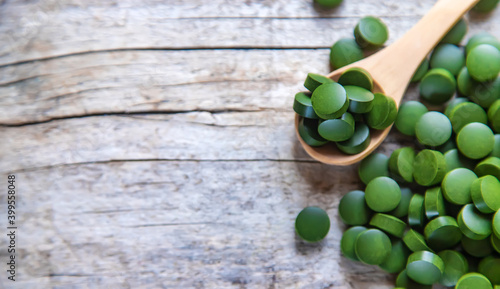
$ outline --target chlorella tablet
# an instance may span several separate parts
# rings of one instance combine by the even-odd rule
[[[327,83],[331,83],[335,82],[331,79],[325,76],[318,74],[312,73],[308,73],[308,74],[304,83],[304,85],[309,91],[314,92],[314,90],[322,84]]]
[[[449,287],[455,286],[458,281],[460,277],[468,272],[468,263],[466,259],[460,252],[453,250],[444,250],[437,255],[443,260],[444,266],[444,270],[442,275],[440,279],[439,278],[439,283],[444,286]]]
[[[466,20],[463,17],[445,36],[441,41],[441,43],[448,43],[452,44],[459,45],[460,43],[467,33],[468,27]]]
[[[419,82],[425,75],[428,72],[429,68],[429,59],[425,58],[420,65],[414,74],[411,80],[411,82]]]
[[[456,82],[455,78],[452,73],[446,70],[441,68],[434,68],[429,71],[423,78],[420,84],[420,94],[423,99],[428,102],[432,104],[442,104],[449,100],[455,94],[456,90]]]
[[[492,11],[495,9],[499,2],[499,0],[481,0],[474,6],[473,10],[484,13],[487,13]]]
[[[356,26],[354,32],[355,38],[358,44],[362,47],[367,47],[372,48],[381,47],[387,40],[389,35],[387,27],[382,21],[381,19],[370,16],[362,18]]]
[[[369,224],[374,227],[399,238],[403,237],[406,227],[406,223],[395,217],[387,214],[377,213],[371,219]]]
[[[330,220],[326,212],[322,209],[318,207],[306,207],[299,213],[296,219],[295,224],[296,233],[304,240],[310,242],[316,242],[321,240],[328,234],[330,227]]]
[[[487,117],[490,123],[492,129],[496,132],[500,132],[500,99],[492,103],[488,110]]]
[[[306,118],[310,118],[317,119],[318,117],[314,111],[311,101],[311,95],[308,93],[304,92],[300,92],[295,95],[295,97],[293,107],[294,110],[297,114]]]
[[[470,102],[465,102],[457,105],[452,109],[449,115],[449,119],[452,125],[453,131],[457,133],[466,125],[470,123],[477,122],[487,124],[488,118],[486,113],[482,107],[477,104]]]
[[[392,247],[391,252],[384,262],[378,266],[389,273],[398,273],[405,269],[408,256],[410,252],[409,251],[401,240],[394,240],[392,243]]]
[[[500,157],[500,134],[495,134],[494,139],[494,146],[493,150],[490,154],[489,156],[498,157],[496,158]]]
[[[349,139],[345,141],[339,142],[336,143],[337,148],[344,153],[352,155],[360,153],[366,149],[370,143],[371,139],[370,135],[370,131],[367,125],[363,123],[356,123],[355,130],[353,136]]]
[[[461,243],[464,250],[466,252],[470,255],[474,257],[479,257],[479,258],[483,257],[488,256],[493,253],[493,249],[489,238],[478,240],[471,239],[465,236],[464,236]]]
[[[413,253],[409,256],[406,269],[407,274],[410,278],[418,283],[426,285],[431,285],[437,282],[441,277],[444,271],[444,264],[441,258],[437,255],[431,252],[427,251],[421,251]]]
[[[492,224],[492,228],[495,235],[499,238],[500,238],[500,210],[498,210],[493,217]]]
[[[474,48],[482,44],[488,44],[493,46],[500,50],[500,42],[496,37],[491,34],[487,32],[482,32],[476,34],[470,38],[466,46],[466,54],[467,54]]]
[[[416,124],[415,130],[416,136],[419,142],[424,145],[433,146],[439,146],[443,144],[450,139],[452,132],[452,125],[449,119],[444,114],[435,111],[431,111],[424,114],[419,119]]]
[[[311,99],[314,110],[318,116],[324,119],[333,119],[341,117],[347,110],[349,105],[349,100],[346,92],[344,88],[340,84],[331,82],[333,83],[326,83],[319,86],[313,93]]]
[[[366,122],[369,127],[380,130],[386,128],[392,124],[395,120],[397,116],[397,108],[396,104],[394,100],[380,93],[374,93],[373,107],[366,115]]]
[[[494,135],[490,128],[486,125],[478,122],[474,122],[466,125],[461,129],[457,136],[456,140],[458,148],[462,154],[469,158],[474,159],[479,159],[484,157],[491,153],[493,149],[494,143]]]
[[[379,153],[373,153],[361,161],[358,170],[358,174],[361,180],[364,184],[368,184],[371,180],[377,177],[385,176],[389,176],[388,165],[389,159],[386,155]]]
[[[497,258],[493,256],[489,256],[483,259],[482,259],[478,266],[478,272],[488,278],[491,283],[496,285],[500,285],[500,258]]]
[[[387,177],[378,177],[369,182],[366,187],[365,194],[365,198],[368,205],[371,209],[377,212],[389,212],[397,207],[401,199],[401,191],[399,185],[393,180]]]
[[[495,235],[497,234],[491,234],[491,239],[490,237],[491,244],[494,250],[498,253],[500,253],[500,238]]]
[[[417,121],[419,120],[421,116],[428,112],[428,110],[425,105],[417,101],[407,101],[400,106],[397,117],[394,124],[399,131],[404,134],[410,136],[415,136],[415,129]]]
[[[331,47],[330,52],[330,62],[333,68],[333,69],[337,69],[357,61],[363,59],[363,52],[355,40],[351,38],[343,38],[338,41]]]
[[[352,137],[354,133],[355,129],[355,123],[354,118],[351,113],[346,112],[340,118],[336,119],[332,119],[321,121],[318,126],[318,132],[324,139],[332,141],[343,141],[348,139]]]
[[[500,183],[497,178],[490,175],[486,175],[474,181],[471,187],[471,196],[474,203],[477,209],[483,213],[491,213],[495,212],[500,209]]]
[[[423,196],[415,193],[410,201],[408,212],[408,224],[413,228],[420,228],[424,225],[425,217],[425,200]]]
[[[424,230],[424,234],[428,245],[434,250],[439,251],[445,249],[451,248],[458,244],[462,238],[462,234],[460,229],[455,219],[449,216],[440,216],[430,221],[426,226]]]
[[[436,217],[445,215],[445,205],[440,187],[437,187],[429,189],[425,192],[424,201],[425,213],[426,217],[430,220]]]
[[[415,155],[415,151],[410,147],[403,147],[405,148],[396,149],[391,155],[389,159],[389,168],[390,172],[401,178],[405,181],[409,183],[413,182],[413,166]]]
[[[390,214],[396,217],[401,218],[406,217],[408,214],[410,202],[413,196],[413,195],[412,191],[408,188],[401,188],[401,200],[398,206],[394,210],[389,213]]]
[[[361,233],[367,230],[365,227],[361,226],[354,226],[345,231],[341,238],[340,245],[341,251],[343,255],[347,258],[355,261],[359,261],[358,257],[356,256],[355,249],[355,242],[360,233]]]
[[[500,179],[500,158],[494,157],[489,157],[479,163],[474,170],[477,176],[481,177],[487,175],[492,175],[496,177],[498,179]]]
[[[416,182],[420,185],[425,186],[431,186],[440,183],[443,179],[446,173],[446,162],[443,154],[437,151],[431,150],[423,150],[419,152],[415,158],[414,165],[414,178]]]
[[[373,106],[374,94],[370,91],[364,88],[356,86],[348,85],[343,87],[346,91],[349,99],[350,100],[349,109],[352,113],[366,113],[371,110]]]
[[[469,159],[462,155],[461,155],[457,149],[452,149],[448,151],[444,154],[444,155],[446,163],[446,168],[447,172],[451,171],[458,168],[466,168],[474,171],[475,165],[474,161]]]
[[[462,276],[457,283],[455,287],[455,289],[493,289],[493,287],[491,283],[484,275],[477,273],[469,273],[467,274]]]
[[[426,285],[420,284],[410,279],[407,274],[407,270],[402,270],[404,271],[401,271],[396,280],[396,286],[399,286],[395,289],[399,288],[408,289],[431,289],[433,285]]]
[[[344,86],[348,86],[350,85],[360,87],[370,91],[373,89],[373,80],[369,72],[361,68],[354,67],[348,69],[342,73],[338,81],[338,83]]]
[[[500,51],[495,47],[491,45],[487,44],[482,44],[477,46],[470,51],[467,56],[466,65],[468,70],[471,77],[476,80],[482,82],[492,80],[496,78],[500,72]]]
[[[473,183],[477,178],[477,175],[472,171],[468,169],[464,168],[458,168],[447,173],[444,178],[442,182],[441,187],[443,194],[446,200],[453,204],[458,205],[463,205],[467,204],[471,202],[471,195],[470,191]]]
[[[428,246],[426,243],[424,236],[412,229],[411,229],[403,236],[403,241],[410,250],[414,252],[423,251],[432,251]]]
[[[447,70],[453,74],[453,75],[457,76],[462,68],[465,64],[465,57],[464,53],[461,48],[455,45],[451,44],[442,44],[436,47],[431,56],[430,61],[430,68],[442,68]]]
[[[494,101],[497,100],[500,93],[500,77],[498,77],[494,80],[485,82],[473,82],[472,93],[469,97],[472,101],[484,108],[487,109],[491,106]]]
[[[444,112],[444,113],[449,119],[451,111],[459,104],[461,103],[468,102],[468,99],[464,97],[457,97],[448,102],[448,103]]]
[[[359,234],[355,242],[355,252],[360,261],[367,264],[374,265],[378,265],[382,263],[389,255],[392,249],[391,241],[387,235],[381,231],[377,229],[369,229]]]
[[[318,130],[319,121],[316,119],[301,118],[299,122],[298,129],[299,134],[301,138],[304,142],[310,146],[315,147],[319,147],[329,142],[323,138],[319,135]]]
[[[349,225],[362,225],[367,224],[371,216],[371,211],[368,207],[365,200],[365,194],[363,191],[355,190],[344,195],[340,201],[339,206],[339,214],[343,222]]]
[[[482,213],[475,208],[473,204],[466,204],[462,209],[457,217],[457,221],[462,232],[466,236],[471,239],[477,240],[481,240],[487,238],[491,234],[492,230],[492,223],[490,217]]]

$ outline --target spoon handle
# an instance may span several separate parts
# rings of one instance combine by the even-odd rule
[[[403,97],[406,86],[402,83],[409,83],[414,73],[422,61],[456,23],[460,20],[462,16],[476,4],[480,0],[439,0],[431,10],[412,28],[402,37],[393,44],[373,56],[370,66],[370,72],[374,75],[386,94],[394,98],[398,105]]]

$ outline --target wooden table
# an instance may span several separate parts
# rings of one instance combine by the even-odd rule
[[[389,25],[391,43],[410,28],[434,4],[434,0],[407,1],[391,0],[346,0],[340,8],[326,11],[313,6],[310,0],[250,0],[244,1],[202,0],[66,0],[14,1],[4,0],[0,2],[0,160],[2,179],[0,255],[3,263],[7,260],[7,174],[15,174],[17,193],[17,261],[16,282],[9,281],[3,264],[0,281],[5,288],[391,288],[394,277],[376,268],[348,261],[339,254],[339,240],[344,227],[337,214],[338,199],[351,189],[362,189],[355,167],[332,167],[315,162],[304,153],[294,136],[292,103],[294,94],[301,90],[306,72],[329,73],[329,46],[342,37],[350,37],[359,18],[368,14],[379,16]],[[304,244],[294,234],[294,220],[299,210],[310,205],[319,205],[328,211],[332,222],[330,234],[319,244]],[[500,37],[500,9],[488,17],[472,16],[471,32],[486,30]],[[415,142],[394,132],[379,151],[389,154],[396,147]],[[416,90],[412,85],[408,98],[416,98]]]

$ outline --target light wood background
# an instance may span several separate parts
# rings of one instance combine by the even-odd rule
[[[338,218],[337,205],[340,197],[351,189],[362,189],[355,167],[332,167],[315,162],[304,153],[294,136],[292,103],[294,93],[301,91],[306,72],[329,73],[329,46],[342,37],[350,37],[358,18],[369,14],[381,17],[390,28],[390,43],[407,31],[434,4],[435,0],[404,1],[394,0],[346,0],[338,9],[321,10],[308,0],[253,0],[239,1],[217,0],[65,0],[16,1],[2,0],[0,4],[0,117],[1,227],[6,227],[6,175],[16,174],[18,193],[18,274],[16,283],[8,281],[5,270],[1,269],[0,284],[7,288],[367,288],[392,288],[394,277],[376,268],[348,261],[339,254],[339,240],[344,227]],[[294,234],[294,218],[300,210],[308,205],[317,205],[327,210],[332,220],[331,232],[323,242],[312,245],[301,242]],[[500,37],[500,14],[499,10],[488,16],[471,15],[471,32],[488,31]],[[396,147],[414,142],[393,132],[379,151],[389,154]],[[4,232],[0,240],[0,255],[5,262],[7,241]],[[408,98],[416,98],[416,90],[412,85]]]

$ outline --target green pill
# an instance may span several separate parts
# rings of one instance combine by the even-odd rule
[[[389,176],[388,165],[389,159],[386,155],[379,153],[373,153],[361,161],[358,170],[358,174],[361,180],[364,184],[368,184],[372,180],[375,178],[384,176],[387,177]]]
[[[500,253],[500,238],[495,235],[497,234],[491,234],[491,239],[490,237],[491,245],[496,252],[499,253]]]
[[[493,217],[492,224],[492,229],[496,237],[500,238],[500,210],[498,210]]]
[[[396,237],[401,238],[403,237],[406,227],[406,223],[395,217],[387,214],[377,213],[372,218],[369,223],[370,225]]]
[[[500,183],[497,178],[490,175],[486,175],[476,180],[472,183],[471,190],[471,196],[474,203],[477,209],[483,213],[491,213],[495,212],[500,209]]]
[[[448,43],[452,44],[459,45],[465,36],[468,30],[468,26],[466,21],[463,17],[445,36],[441,41],[441,43]]]
[[[326,83],[321,85],[316,89],[314,91],[311,98],[312,104],[314,110],[318,116],[324,119],[335,119],[341,117],[347,110],[349,106],[349,100],[346,92],[344,88],[340,84],[332,82],[333,83]]]
[[[336,143],[337,148],[344,153],[352,155],[357,154],[365,150],[369,146],[371,139],[370,135],[370,131],[367,125],[363,123],[356,123],[355,130],[353,136],[349,139],[345,141],[339,142]]]
[[[410,279],[407,274],[407,270],[402,270],[404,271],[401,271],[396,280],[396,284],[397,288],[412,289],[431,289],[433,285],[426,285],[420,284]]]
[[[443,154],[437,151],[431,150],[423,150],[416,155],[414,163],[414,179],[419,185],[426,186],[431,186],[440,183],[443,179],[446,173],[446,162]]]
[[[464,97],[458,97],[453,99],[448,103],[444,112],[444,113],[449,119],[451,111],[459,104],[461,103],[468,102],[468,99]]]
[[[442,275],[440,279],[439,278],[439,283],[444,286],[449,287],[455,286],[459,279],[468,272],[468,263],[466,259],[460,252],[452,250],[444,250],[437,255],[443,260],[444,266],[444,270]]]
[[[312,92],[322,84],[327,83],[331,83],[335,82],[331,79],[325,76],[318,74],[312,73],[308,73],[308,74],[304,83],[304,85],[308,90]]]
[[[454,132],[457,133],[466,125],[470,123],[476,122],[480,123],[487,124],[488,118],[486,113],[482,107],[477,104],[470,102],[465,102],[457,105],[452,109],[449,115],[449,119],[451,123]]]
[[[479,257],[479,258],[483,257],[488,256],[493,253],[493,249],[489,238],[478,240],[471,239],[465,236],[463,236],[461,244],[462,244],[462,248],[470,255],[474,257]]]
[[[444,114],[434,111],[423,114],[417,122],[415,128],[416,137],[421,144],[431,146],[439,146],[447,142],[450,138],[452,134],[452,125],[449,119]]]
[[[442,182],[441,187],[444,196],[447,201],[453,204],[458,205],[463,205],[467,204],[471,202],[471,193],[470,193],[473,182],[477,179],[477,175],[472,171],[468,169],[464,168],[458,168],[447,173]]]
[[[425,75],[428,72],[430,63],[429,64],[429,59],[425,58],[420,65],[414,74],[411,80],[411,82],[419,82]]]
[[[355,249],[355,242],[358,236],[363,232],[367,230],[365,227],[361,226],[354,226],[345,231],[341,238],[340,245],[342,254],[347,258],[351,260],[358,261],[359,261],[358,257],[356,256]]]
[[[490,123],[492,129],[496,132],[500,132],[500,100],[495,100],[489,108],[488,110],[487,117]]]
[[[493,289],[493,287],[490,281],[484,275],[477,273],[470,273],[463,275],[458,281],[455,287],[455,289]]]
[[[391,252],[384,262],[378,266],[389,273],[398,273],[405,269],[406,263],[410,252],[409,251],[401,240],[394,240],[392,243],[392,247]]]
[[[473,93],[474,88],[477,83],[470,75],[467,69],[467,67],[463,67],[459,73],[457,79],[457,85],[459,93],[463,95],[463,96],[467,96],[470,97]]]
[[[315,147],[319,147],[329,142],[323,138],[319,135],[318,130],[319,121],[316,119],[301,118],[299,122],[298,131],[300,136],[304,142],[310,146]]]
[[[341,4],[343,0],[314,0],[314,2],[321,6],[325,8],[332,8],[337,6]]]
[[[405,148],[396,149],[391,155],[389,159],[389,168],[390,172],[397,176],[402,178],[405,181],[409,183],[413,182],[413,166],[415,155],[415,151],[410,147],[403,147]]]
[[[470,51],[467,56],[466,63],[467,68],[471,77],[476,80],[482,82],[493,80],[497,77],[500,72],[500,51],[495,47],[491,45],[487,44],[482,44],[477,46]]]
[[[305,92],[300,92],[295,95],[295,97],[293,106],[293,110],[299,115],[306,118],[318,119],[319,118],[314,111],[311,101],[310,94]]]
[[[373,90],[373,80],[369,72],[361,68],[355,67],[348,69],[342,73],[338,81],[338,83],[344,86],[355,86],[363,88],[369,91]]]
[[[469,158],[474,159],[479,159],[484,157],[491,153],[493,149],[494,143],[494,135],[490,128],[487,125],[477,122],[466,124],[462,129],[461,129],[457,136],[456,140],[458,148],[462,154]]]
[[[397,116],[397,107],[395,101],[391,98],[384,95],[380,93],[374,93],[373,107],[366,115],[366,121],[369,127],[379,130],[385,129],[391,125],[395,120]]]
[[[494,256],[490,256],[481,260],[481,261],[478,266],[478,270],[480,274],[482,274],[489,279],[490,282],[495,285],[500,285],[500,258],[495,258]]]
[[[365,195],[366,201],[369,207],[373,210],[377,212],[388,212],[396,208],[400,202],[401,198],[401,191],[399,185],[393,180],[387,177],[379,177],[374,179],[366,186]]]
[[[329,231],[330,227],[330,220],[326,212],[322,209],[318,207],[306,207],[299,213],[296,219],[295,224],[296,233],[304,240],[310,242],[317,242],[325,238]]]
[[[476,11],[483,13],[487,13],[492,11],[495,9],[499,2],[499,0],[481,0],[474,6],[473,10]]]
[[[490,107],[500,96],[500,77],[492,81],[482,82],[473,82],[472,85],[471,95],[468,97],[474,102],[486,109]]]
[[[482,177],[482,176],[491,175],[495,176],[498,179],[500,179],[500,159],[495,157],[489,157],[479,163],[474,170],[477,176]]]
[[[425,105],[417,101],[409,101],[402,104],[399,109],[397,117],[394,124],[399,131],[404,134],[410,136],[415,136],[415,128],[418,121],[424,114],[428,112],[428,110]]]
[[[391,242],[389,238],[386,234],[381,231],[377,229],[369,229],[359,234],[355,242],[355,252],[360,261],[366,264],[374,265],[378,265],[384,262],[386,258],[390,255],[392,248]]]
[[[401,218],[406,217],[408,214],[410,202],[413,196],[413,195],[412,191],[408,188],[401,188],[401,200],[398,206],[394,210],[390,212],[390,214],[396,217]]]
[[[363,52],[355,40],[351,38],[342,38],[333,45],[330,49],[330,63],[334,70],[363,59]]]
[[[420,94],[422,98],[429,103],[437,105],[442,104],[448,101],[455,94],[456,90],[456,82],[455,78],[452,73],[445,69],[439,68],[434,68],[429,71],[423,78],[420,84]]]
[[[452,139],[454,138],[450,138],[446,143],[438,147],[437,146],[437,150],[444,154],[445,153],[451,150],[456,149],[456,145],[454,140]]]
[[[423,196],[415,193],[410,201],[408,212],[408,224],[413,228],[419,228],[423,227],[425,220],[425,200]]]
[[[423,251],[432,251],[428,246],[426,243],[424,236],[412,229],[411,229],[403,236],[403,241],[408,248],[412,251],[414,252]]]
[[[349,99],[350,100],[349,109],[352,113],[366,113],[370,111],[373,107],[374,94],[370,91],[364,88],[356,86],[349,85],[343,87],[346,91]]]
[[[446,214],[445,209],[445,205],[440,187],[437,187],[426,190],[424,198],[425,216],[430,220],[439,216],[443,216]]]
[[[354,33],[355,38],[360,47],[365,48],[375,48],[383,46],[387,40],[389,35],[388,29],[384,22],[380,19],[372,16],[368,16],[361,19],[355,28]]]
[[[453,44],[441,44],[434,50],[430,59],[430,68],[442,68],[447,70],[455,76],[457,76],[462,68],[465,64],[465,57],[464,53],[461,48]]]
[[[477,240],[481,240],[487,238],[491,234],[492,230],[492,226],[491,219],[487,215],[483,214],[476,209],[473,204],[466,204],[462,209],[457,217],[457,222],[463,234],[467,237],[471,239]]]
[[[366,203],[365,197],[365,193],[358,190],[354,190],[344,195],[340,201],[339,206],[339,214],[343,222],[349,225],[362,225],[367,224],[372,214]]]
[[[427,251],[421,251],[413,253],[409,256],[406,268],[407,276],[418,283],[426,285],[431,285],[439,281],[444,271],[444,263],[441,258],[437,255],[431,252]]]
[[[466,46],[466,54],[467,54],[474,48],[482,44],[488,44],[493,46],[500,50],[500,42],[496,37],[491,34],[487,32],[482,32],[476,34],[470,38]]]
[[[489,156],[496,157],[500,157],[500,134],[495,134],[494,139],[494,146],[493,150],[490,154]]]
[[[444,155],[446,163],[446,168],[447,172],[449,172],[455,169],[460,168],[466,168],[472,170],[474,170],[475,166],[475,163],[471,160],[460,154],[458,150],[456,149],[452,149],[448,151],[444,154]]]
[[[355,130],[355,123],[354,118],[351,113],[345,112],[340,119],[331,119],[325,120],[320,122],[318,126],[318,132],[320,136],[327,140],[334,141],[342,141],[350,139],[353,135]]]
[[[455,219],[449,216],[440,216],[430,221],[426,226],[424,230],[424,234],[428,244],[433,250],[440,251],[444,249],[452,248],[460,242],[462,238],[462,234],[460,229]]]

